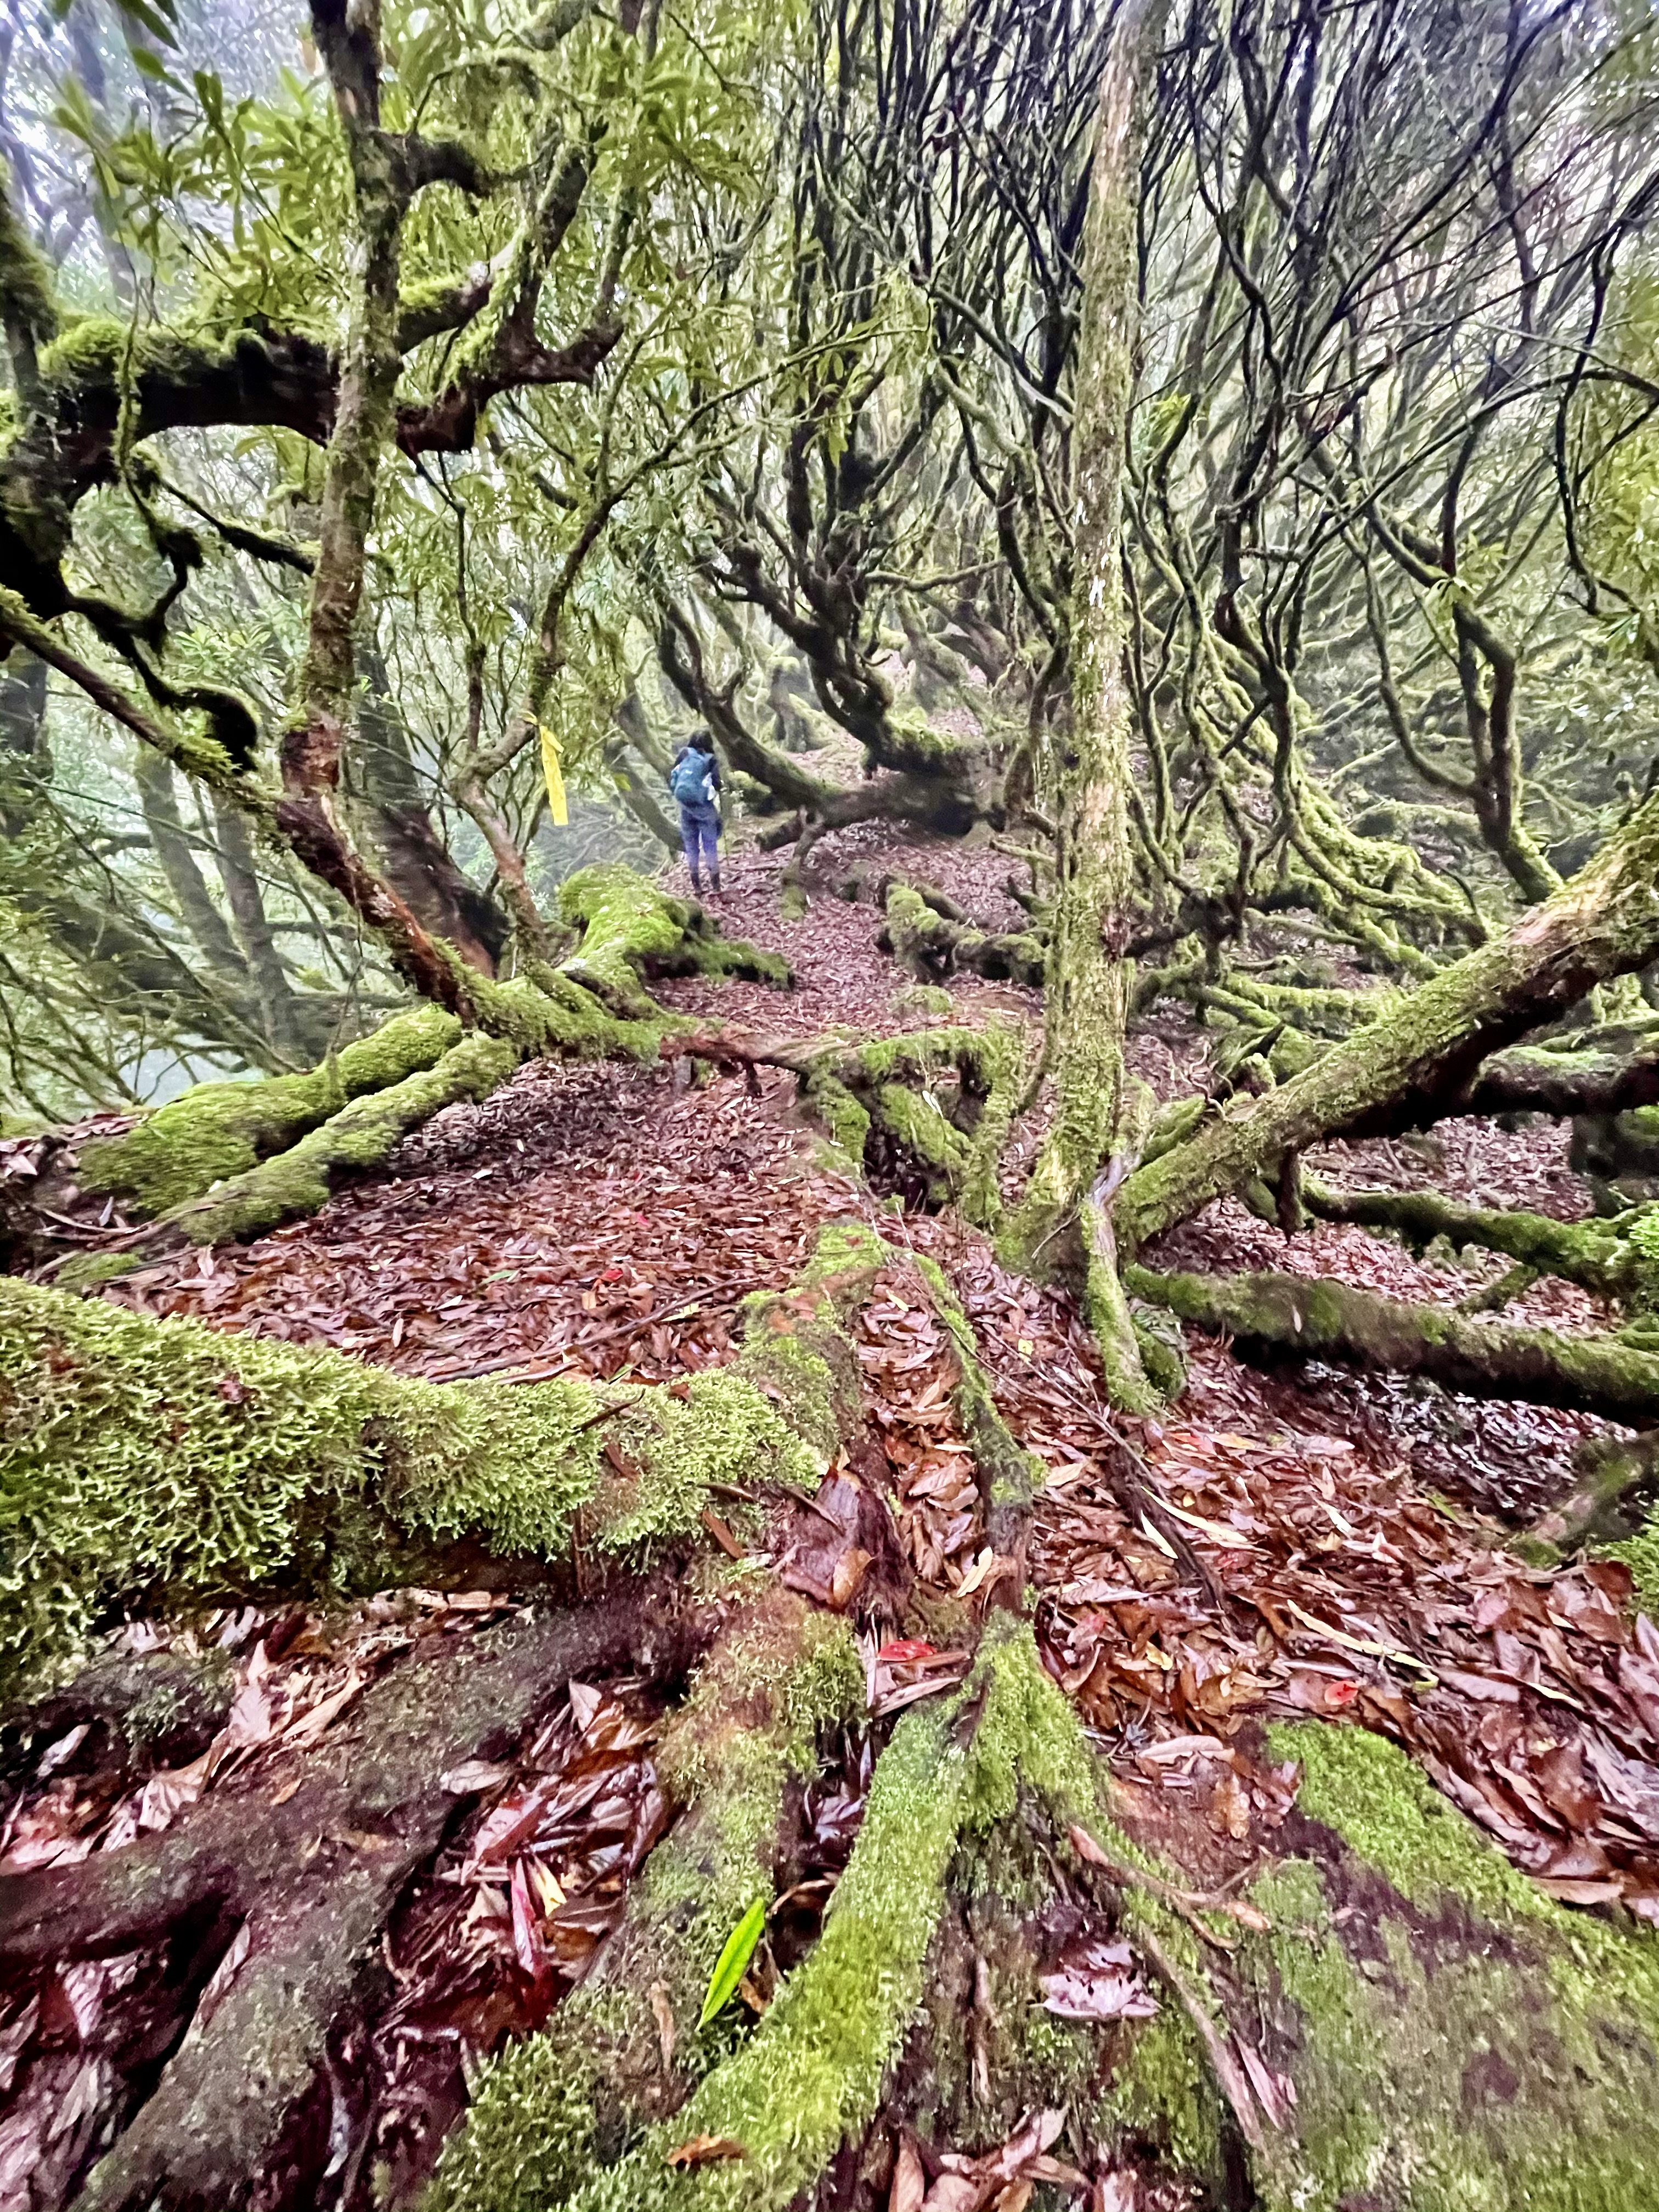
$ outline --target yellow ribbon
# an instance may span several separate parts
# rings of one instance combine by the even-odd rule
[[[568,826],[568,804],[560,767],[556,742],[550,730],[544,725],[539,725],[539,734],[542,761],[549,801],[550,820],[556,827]]]

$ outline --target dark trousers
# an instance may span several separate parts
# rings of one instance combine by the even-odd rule
[[[720,826],[718,810],[712,803],[679,801],[679,811],[682,842],[685,855],[694,882],[699,880],[701,866],[705,860],[711,878],[719,876],[718,840]]]

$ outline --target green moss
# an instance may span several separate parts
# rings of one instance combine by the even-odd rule
[[[423,1006],[398,1017],[307,1073],[246,1084],[213,1083],[196,1086],[149,1115],[125,1135],[87,1146],[79,1176],[86,1189],[121,1194],[148,1215],[160,1214],[204,1194],[216,1183],[244,1173],[314,1128],[352,1099],[395,1085],[416,1072],[431,1067],[462,1036],[459,1021],[435,1006]]]
[[[823,1468],[815,1454],[744,1373],[726,1368],[695,1376],[683,1401],[653,1393],[649,1412],[623,1419],[615,1435],[622,1455],[639,1467],[638,1479],[617,1498],[613,1512],[600,1511],[594,1539],[607,1549],[625,1553],[694,1532],[709,1500],[711,1486],[776,1481],[812,1486]]]
[[[947,1120],[931,1091],[915,1091],[901,1084],[889,1083],[878,1086],[877,1100],[882,1121],[917,1159],[938,1172],[929,1179],[930,1198],[936,1206],[946,1203],[964,1176],[969,1158],[968,1140]]]
[[[1607,1547],[1607,1555],[1623,1561],[1630,1569],[1635,1579],[1633,1599],[1635,1608],[1659,1622],[1659,1511],[1651,1513],[1637,1535]]]
[[[465,1098],[484,1099],[507,1079],[519,1063],[519,1049],[511,1041],[474,1031],[462,1038],[434,1066],[352,1100],[286,1150],[220,1184],[218,1188],[162,1217],[167,1224],[198,1246],[253,1237],[283,1223],[314,1213],[325,1203],[338,1177],[381,1166],[403,1137],[444,1106]]]
[[[941,986],[919,984],[908,987],[894,994],[892,1003],[899,1012],[943,1016],[949,1016],[954,1010],[954,1002],[949,991]]]
[[[1206,2177],[1218,2171],[1222,2106],[1199,2038],[1185,2012],[1166,2001],[1157,2018],[1140,2027],[1109,2089],[1097,2106],[1094,2125],[1106,2141],[1121,2136],[1149,2139],[1178,2169]]]
[[[1393,1911],[1370,1876],[1359,1917],[1338,1917],[1352,1890],[1340,1863],[1288,1860],[1256,1882],[1251,1895],[1273,1923],[1273,1934],[1249,1937],[1236,1961],[1247,1989],[1291,2039],[1275,2060],[1291,2069],[1298,2092],[1294,2139],[1273,2144],[1262,2194],[1268,2205],[1331,2212],[1364,2193],[1386,2212],[1620,2212],[1643,2203],[1659,2148],[1659,2118],[1650,2090],[1659,2061],[1659,1944],[1571,1911],[1543,1894],[1443,1802],[1403,1753],[1361,1729],[1308,1723],[1272,1729],[1273,1750],[1304,1762],[1300,1810],[1330,1828],[1398,1893]]]
[[[988,1378],[978,1358],[977,1341],[970,1322],[957,1302],[943,1268],[929,1255],[918,1254],[915,1261],[927,1283],[936,1310],[953,1343],[961,1372],[953,1397],[963,1431],[971,1443],[981,1478],[988,1478],[991,1508],[1011,1508],[1021,1512],[1028,1507],[1045,1478],[1042,1463],[1018,1444],[1000,1414]]]
[[[581,931],[580,946],[561,966],[563,975],[627,1012],[637,1013],[646,1001],[641,980],[653,972],[698,972],[710,975],[740,974],[782,986],[792,981],[787,961],[752,945],[722,939],[695,906],[669,895],[621,864],[605,863],[583,869],[566,880],[559,891],[562,918]]]
[[[842,1157],[840,1164],[856,1176],[862,1174],[866,1145],[872,1126],[870,1114],[844,1083],[829,1069],[815,1070],[803,1083],[803,1097],[824,1127],[836,1150]]]
[[[650,1060],[656,1056],[662,1035],[675,1022],[642,998],[638,1018],[613,1012],[605,1001],[567,974],[532,960],[525,975],[502,984],[467,972],[463,985],[481,1025],[494,1035],[510,1039],[527,1055],[590,1060],[612,1056]]]
[[[684,2111],[648,2136],[619,2166],[591,2179],[571,2201],[582,2212],[623,2212],[623,2208],[689,2206],[779,2212],[813,2183],[842,2142],[857,2137],[878,2110],[884,2083],[921,2001],[925,1962],[944,1904],[946,1878],[959,1837],[1011,1812],[1022,1778],[1042,1793],[1069,1770],[1081,1736],[1040,1705],[1065,1703],[1043,1674],[1028,1633],[992,1633],[961,1705],[982,1693],[984,1713],[966,1751],[955,1739],[952,1711],[920,1711],[904,1717],[878,1764],[857,1847],[834,1898],[818,1946],[787,1982],[750,2039],[704,2081]],[[746,2146],[744,2160],[672,2178],[661,2162],[672,2144],[699,2132],[732,2136]]]
[[[9,1690],[27,1672],[70,1650],[108,1607],[149,1594],[164,1602],[238,1593],[279,1580],[325,1587],[386,1581],[398,1546],[433,1536],[481,1532],[504,1551],[562,1552],[575,1510],[597,1486],[600,1458],[593,1393],[583,1384],[437,1386],[398,1378],[332,1353],[216,1333],[185,1320],[159,1321],[0,1279],[0,1685]]]

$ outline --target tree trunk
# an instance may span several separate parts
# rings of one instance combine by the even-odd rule
[[[1047,967],[1047,1048],[1056,1089],[1055,1118],[1006,1242],[1022,1264],[1050,1268],[1068,1258],[1083,1279],[1085,1301],[1115,1399],[1127,1407],[1146,1407],[1151,1397],[1118,1279],[1108,1196],[1117,1174],[1107,1163],[1123,1139],[1124,1042],[1131,994],[1127,951],[1134,863],[1129,830],[1133,703],[1125,678],[1125,604],[1122,574],[1122,484],[1138,324],[1137,231],[1143,82],[1164,13],[1155,3],[1121,8],[1103,77],[1084,250],[1084,291],[1073,434],[1077,512],[1072,623],[1073,683],[1070,732],[1063,739],[1057,792],[1058,879]]]

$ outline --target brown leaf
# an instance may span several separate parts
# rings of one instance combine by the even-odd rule
[[[1158,2011],[1158,2004],[1134,1970],[1128,1944],[1085,1939],[1068,1945],[1060,1954],[1053,1970],[1041,1978],[1043,2008],[1065,2019],[1097,2021],[1152,2018]]]
[[[686,2140],[668,2153],[665,2162],[672,2168],[684,2170],[711,2162],[745,2159],[748,2154],[744,2145],[731,2136],[701,2134]]]
[[[889,2195],[887,2212],[921,2212],[927,2190],[925,2170],[914,2142],[908,2135],[901,2142]]]

